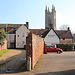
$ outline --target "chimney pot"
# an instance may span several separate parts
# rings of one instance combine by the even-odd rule
[[[69,30],[67,31],[70,31],[70,27],[66,28]]]
[[[29,22],[26,22],[27,30],[29,27]]]

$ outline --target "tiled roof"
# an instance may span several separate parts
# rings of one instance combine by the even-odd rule
[[[67,30],[55,30],[55,31],[60,38],[72,38],[72,36],[71,31]]]
[[[29,29],[30,32],[36,34],[36,35],[40,35],[46,31],[45,29]]]
[[[72,36],[71,31],[65,30],[54,30],[56,34],[59,38],[72,38]],[[42,32],[42,37],[45,38],[45,37],[48,33],[50,30],[45,31],[43,34]]]
[[[15,34],[15,31],[19,28],[15,28],[11,29],[11,30],[6,33],[8,34]]]
[[[45,37],[48,33],[50,30],[46,30],[43,34],[42,32],[42,37],[45,38]]]
[[[17,28],[21,26],[21,25],[25,25],[27,28],[27,25],[25,24],[0,24],[0,28],[4,28],[8,27],[13,28]]]

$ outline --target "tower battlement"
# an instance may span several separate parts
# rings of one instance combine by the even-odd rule
[[[51,21],[53,25],[53,29],[56,30],[56,12],[55,7],[56,6],[52,5],[52,9],[50,13],[49,7],[46,6],[45,13],[45,29],[49,27],[50,29],[50,23]]]

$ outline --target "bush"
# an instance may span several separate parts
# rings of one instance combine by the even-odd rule
[[[65,51],[72,51],[74,47],[74,44],[56,44],[57,48],[60,48],[64,50]]]
[[[6,37],[6,35],[5,31],[1,30],[0,31],[0,44],[1,46],[4,45],[4,41]]]

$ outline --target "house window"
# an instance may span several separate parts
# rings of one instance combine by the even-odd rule
[[[24,37],[24,33],[22,33],[22,37]]]
[[[22,41],[22,45],[24,45],[24,41]]]
[[[4,30],[6,29],[2,28],[0,29]]]
[[[20,43],[16,44],[19,45],[19,44]]]
[[[19,35],[18,36],[19,38]]]
[[[9,39],[11,39],[12,35],[10,33],[9,35]]]

